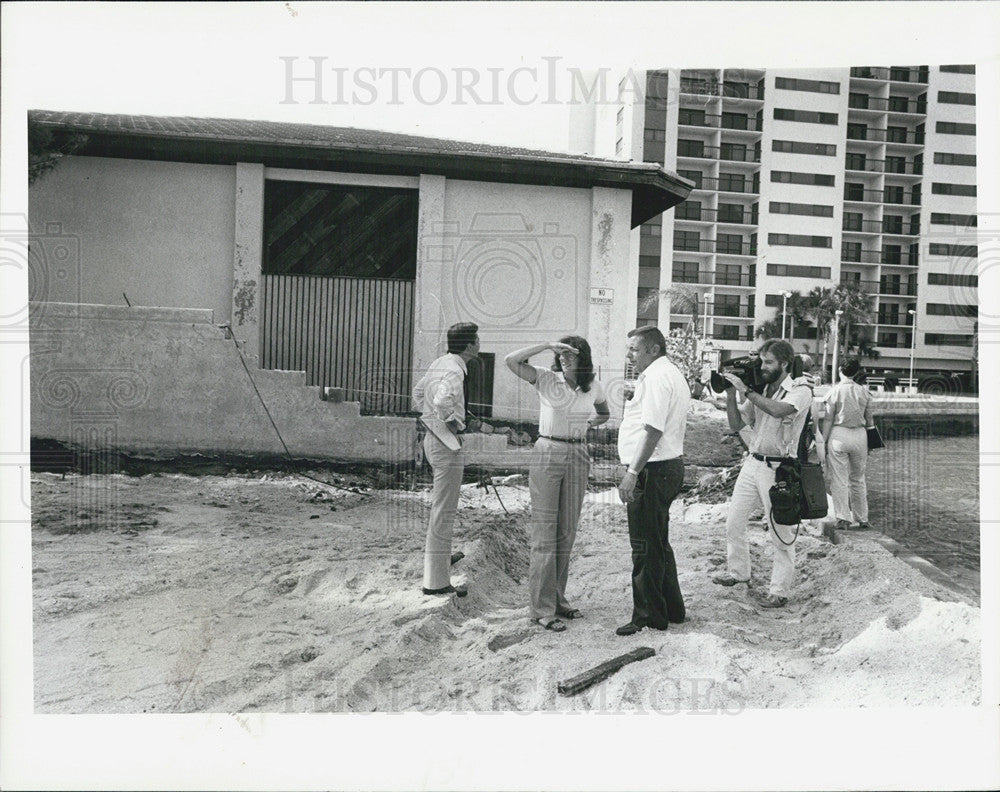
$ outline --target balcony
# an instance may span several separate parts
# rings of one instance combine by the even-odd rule
[[[918,255],[915,253],[899,253],[883,251],[879,263],[883,265],[902,266],[918,266]]]
[[[879,313],[877,318],[878,324],[882,326],[900,327],[905,328],[912,327],[912,318],[909,314],[901,315],[892,313],[884,314]]]
[[[738,332],[739,328],[735,328],[731,331],[724,330],[708,334],[713,340],[724,341],[745,341],[754,342],[753,327],[749,325],[742,336]]]
[[[841,255],[841,261],[847,263],[860,263],[907,266],[916,266],[918,262],[917,254],[906,253],[886,250],[856,249],[842,248]]]
[[[714,222],[741,225],[758,225],[758,216],[755,212],[747,211],[743,213],[710,209],[681,203],[675,211],[675,219],[699,222]]]
[[[919,193],[905,192],[901,190],[897,190],[885,189],[882,195],[882,204],[919,206],[921,202]]]
[[[887,68],[875,67],[852,67],[850,70],[850,77],[856,79],[879,80],[889,80],[889,71]]]
[[[911,343],[905,339],[889,338],[884,337],[875,342],[876,347],[888,349],[908,349],[911,347]]]
[[[882,224],[880,221],[856,219],[845,216],[843,220],[842,229],[849,232],[870,233],[876,234],[881,232]]]
[[[691,112],[681,108],[678,121],[679,126],[688,126],[752,132],[761,132],[761,125],[756,119],[746,116],[738,116],[714,114],[706,114],[702,112]]]
[[[679,239],[675,238],[673,248],[674,252],[716,253],[726,255],[735,255],[752,256],[757,254],[756,244],[745,242],[741,244],[737,244],[726,242],[718,242],[714,240],[699,240]]]
[[[889,282],[883,282],[876,284],[877,288],[877,293],[881,296],[889,296],[912,297],[917,296],[917,289],[916,284]]]
[[[878,293],[879,282],[875,281],[863,280],[858,280],[850,278],[841,277],[841,285],[853,285],[858,287],[864,292],[870,295],[874,295]]]
[[[852,140],[920,145],[924,145],[924,132],[905,130],[872,128],[860,127],[849,123],[846,135],[847,140]]]
[[[898,82],[924,84],[928,84],[928,68],[923,66],[918,68],[898,67],[890,67],[888,80]]]
[[[748,319],[754,318],[753,305],[747,304],[742,305],[725,303],[719,304],[709,303],[709,311],[711,316],[716,317],[720,317]]]
[[[689,145],[681,145],[695,141],[678,141],[677,158],[688,158],[711,159],[734,162],[758,163],[760,159],[760,152],[739,147],[730,148],[725,146],[720,147]]]
[[[884,98],[871,96],[864,94],[851,93],[849,97],[848,106],[850,110],[867,110],[877,112],[883,112],[913,114],[926,114],[926,101],[910,99],[906,97],[896,97]]]
[[[881,160],[869,159],[862,155],[856,155],[848,154],[845,159],[845,168],[847,171],[868,172],[874,173],[883,172],[885,161]]]
[[[863,203],[880,203],[883,199],[883,191],[877,190],[865,189],[859,186],[851,185],[846,185],[844,192],[844,201]]]
[[[693,273],[678,270],[672,273],[672,283],[679,283],[713,285],[732,287],[743,287],[756,288],[756,279],[748,274],[734,275],[719,273],[701,272]]]

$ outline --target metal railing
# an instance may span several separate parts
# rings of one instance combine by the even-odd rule
[[[730,83],[711,80],[687,79],[682,78],[679,83],[681,93],[714,96],[761,101],[765,98],[763,85],[752,85],[740,83]]]
[[[709,308],[710,314],[714,317],[743,318],[754,318],[754,306],[751,304],[721,304],[709,303]]]
[[[845,216],[843,220],[842,229],[846,231],[856,232],[880,233],[882,226],[882,221],[867,220],[863,220],[852,218]]]
[[[850,77],[860,79],[888,80],[890,71],[886,68],[876,67],[852,67],[850,70]]]
[[[714,222],[744,225],[756,225],[758,221],[758,214],[748,210],[739,214],[728,211],[706,208],[683,203],[675,209],[675,219],[705,222]]]
[[[917,288],[915,284],[903,283],[883,282],[876,285],[878,294],[884,296],[903,296],[912,297],[917,295]]]
[[[913,100],[896,97],[888,98],[875,97],[867,95],[851,94],[849,98],[848,108],[856,110],[868,110],[884,112],[919,114],[926,114],[926,101]]]
[[[879,190],[861,189],[854,189],[850,186],[846,186],[844,192],[844,201],[880,203],[883,198],[883,192]]]
[[[745,242],[741,244],[737,244],[725,242],[720,243],[716,240],[694,240],[674,239],[674,252],[713,252],[726,255],[756,255],[757,249],[755,244]]]
[[[713,285],[729,287],[748,287],[752,288],[756,286],[756,279],[747,274],[742,274],[738,276],[720,273],[700,272],[694,275],[683,272],[673,271],[672,276],[673,283],[683,283]]]
[[[921,132],[908,130],[902,131],[891,129],[869,128],[858,128],[849,123],[846,135],[847,140],[853,140],[923,145],[925,141],[925,133]]]
[[[677,157],[683,157],[705,159],[714,159],[726,161],[757,163],[760,161],[760,152],[753,150],[741,149],[728,149],[724,147],[705,146],[701,147],[690,147],[680,145],[688,141],[678,141]]]
[[[739,116],[735,117],[718,114],[688,113],[681,109],[678,121],[679,126],[690,126],[742,131],[761,132],[761,125],[756,119],[746,116]]]
[[[859,155],[853,155],[848,154],[845,158],[845,170],[850,171],[875,172],[883,172],[884,166],[884,160],[875,160]]]

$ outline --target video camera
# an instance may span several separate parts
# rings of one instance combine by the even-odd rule
[[[762,374],[760,357],[756,354],[727,360],[720,368],[718,372],[712,372],[710,376],[710,386],[715,393],[721,393],[734,386],[722,375],[726,373],[734,374],[751,390],[762,393],[766,385]],[[801,377],[803,373],[803,364],[800,356],[796,354],[793,359],[790,375],[793,378]]]

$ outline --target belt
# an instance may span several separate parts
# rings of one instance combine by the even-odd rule
[[[781,457],[765,456],[751,451],[751,456],[758,460],[768,463],[774,462],[779,463],[792,459],[789,457]]]
[[[556,437],[545,435],[539,435],[539,438],[549,439],[549,440],[566,443],[585,443],[587,442],[586,438],[568,438]]]

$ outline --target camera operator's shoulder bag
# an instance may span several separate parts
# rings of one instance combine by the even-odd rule
[[[770,491],[773,519],[777,522],[786,525],[796,524],[803,519],[818,519],[826,516],[828,512],[827,492],[821,464],[808,462],[808,450],[809,438],[814,432],[810,403],[794,457],[783,460],[775,471],[775,484]]]

